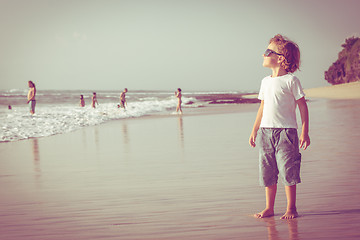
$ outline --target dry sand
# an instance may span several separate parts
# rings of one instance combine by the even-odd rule
[[[307,97],[308,98],[317,98],[338,99],[360,99],[360,82],[351,82],[353,83],[349,83],[343,84],[330,86],[317,88],[308,89],[304,90]]]
[[[285,209],[286,203],[283,187],[279,187],[276,205],[276,216],[268,219],[255,219],[250,215],[264,208],[264,189],[258,186],[258,168],[257,159],[258,149],[249,148],[248,139],[256,113],[256,104],[251,112],[248,106],[239,105],[219,114],[191,115],[177,116],[116,121],[99,126],[86,128],[75,132],[43,138],[0,144],[1,159],[0,164],[0,239],[12,240],[109,239],[271,239],[360,239],[360,217],[359,198],[360,167],[358,143],[360,139],[360,100],[314,100],[309,102],[311,122],[310,127],[311,146],[303,153],[302,168],[302,182],[298,187],[298,209],[300,217],[291,221],[279,220]]]

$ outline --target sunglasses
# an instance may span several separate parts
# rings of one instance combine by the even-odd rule
[[[274,54],[283,56],[283,54],[281,54],[269,49],[266,49],[265,53],[264,54],[265,57],[267,57],[271,55],[273,53]]]

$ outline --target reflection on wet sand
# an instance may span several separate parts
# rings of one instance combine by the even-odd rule
[[[100,148],[99,144],[100,140],[99,142],[99,134],[98,127],[95,127],[94,130],[94,139],[97,150],[99,151],[99,146]]]
[[[122,124],[122,130],[121,132],[123,140],[123,144],[125,156],[125,159],[130,159],[131,151],[131,147],[130,140],[128,132],[128,126],[126,121],[123,121]]]
[[[275,217],[272,217],[268,218],[264,218],[260,220],[263,220],[266,224],[266,225],[268,233],[268,240],[278,240],[282,239],[297,240],[299,239],[298,228],[298,219],[281,220],[279,223],[273,218]],[[277,229],[277,224],[287,224],[289,238],[282,238],[281,235]]]
[[[130,144],[129,143],[129,141],[128,130],[127,123],[124,121],[122,125],[122,132],[125,146],[126,145]]]
[[[298,219],[288,219],[290,220],[286,220],[288,225],[289,235],[289,239],[292,240],[297,240],[299,239],[298,228]]]
[[[183,123],[183,118],[181,114],[178,119],[179,121],[179,129],[180,143],[181,149],[184,150],[184,138]]]
[[[41,174],[40,160],[39,147],[38,140],[39,139],[36,138],[32,139],[32,145],[33,155],[34,169],[37,177],[39,177]]]

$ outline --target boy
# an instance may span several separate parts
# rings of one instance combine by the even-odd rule
[[[274,206],[277,187],[278,173],[285,186],[285,190],[287,201],[287,211],[280,219],[290,219],[298,217],[296,206],[296,184],[300,183],[300,171],[301,155],[298,147],[306,149],[310,144],[310,139],[308,134],[309,124],[308,108],[300,82],[292,73],[299,69],[300,61],[300,52],[298,46],[293,42],[279,34],[270,40],[270,43],[263,56],[263,66],[272,69],[272,75],[264,78],[262,81],[259,93],[259,98],[261,102],[249,141],[250,146],[255,147],[255,141],[260,127],[259,156],[260,184],[265,186],[266,204],[266,208],[261,212],[254,215],[257,218],[270,217],[274,215]],[[297,134],[296,111],[296,106],[299,107],[302,123],[302,131],[299,139]]]
[[[29,104],[30,108],[30,112],[32,115],[35,114],[35,110],[36,102],[35,98],[36,94],[36,89],[35,85],[32,81],[28,81],[28,83],[29,89],[27,98],[28,98],[27,104]]]

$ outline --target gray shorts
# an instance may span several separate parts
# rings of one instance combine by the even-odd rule
[[[278,175],[280,175],[281,180],[285,186],[291,186],[301,182],[300,175],[301,154],[299,152],[299,148],[297,130],[292,128],[260,128],[259,135],[259,143],[260,147],[259,154],[259,165],[260,177],[259,175],[260,185],[267,187],[278,183]]]

